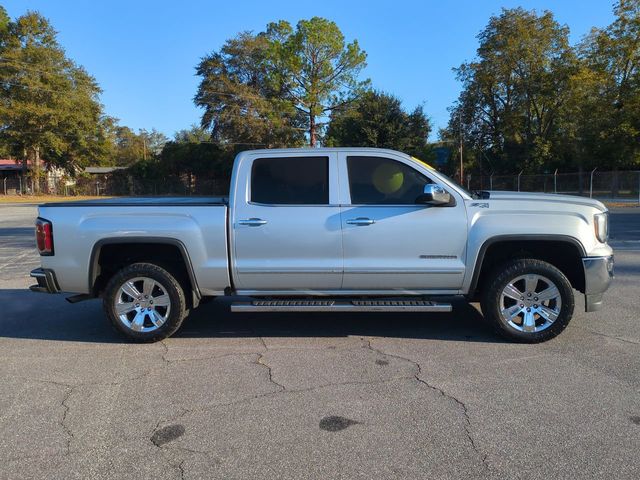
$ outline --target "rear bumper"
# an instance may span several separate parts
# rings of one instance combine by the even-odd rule
[[[54,271],[49,269],[38,268],[31,271],[30,276],[36,279],[38,283],[29,287],[31,291],[45,293],[59,293],[60,289]]]
[[[614,255],[600,257],[587,257],[582,259],[584,268],[585,278],[585,311],[589,312],[601,310],[604,294],[609,287],[614,275]]]

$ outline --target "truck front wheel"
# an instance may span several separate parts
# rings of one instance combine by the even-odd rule
[[[483,315],[495,328],[499,334],[511,340],[527,343],[535,343],[545,341],[556,336],[565,329],[572,317],[574,306],[574,296],[570,282],[561,271],[549,263],[535,259],[515,259],[504,264],[489,275],[488,284],[484,291],[481,303]]]
[[[107,316],[115,328],[129,339],[140,342],[155,342],[168,337],[178,330],[187,312],[184,292],[179,282],[166,270],[156,265],[148,263],[136,263],[123,268],[110,279],[105,289],[103,297],[103,307]]]

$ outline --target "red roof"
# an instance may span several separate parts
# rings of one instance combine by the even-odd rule
[[[13,159],[0,159],[0,170],[21,170],[22,168],[22,161],[17,161]],[[32,162],[28,162],[29,165]]]

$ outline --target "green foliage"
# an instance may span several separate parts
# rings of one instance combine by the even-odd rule
[[[575,135],[572,145],[579,163],[589,167],[598,166],[609,168],[638,168],[640,162],[640,0],[622,0],[614,6],[615,21],[603,30],[593,29],[578,47],[582,66],[573,79],[572,103],[567,117],[573,119],[572,125]]]
[[[430,155],[430,148],[427,141],[428,136],[431,130],[431,125],[421,106],[417,107],[410,113],[404,110],[399,99],[391,95],[374,91],[369,91],[363,94],[346,108],[334,112],[331,118],[327,132],[326,142],[327,146],[354,146],[388,148],[402,151],[423,159]]]
[[[104,117],[102,120],[102,129],[104,133],[106,151],[102,164],[106,165],[125,166],[130,166],[139,161],[144,160],[150,160],[159,156],[164,146],[168,139],[165,135],[155,129],[148,131],[142,128],[137,134],[129,127],[118,125],[117,120],[110,117]]]
[[[28,12],[14,21],[8,20],[5,12],[0,12],[0,123],[2,127],[0,142],[16,157],[24,161],[31,160],[35,168],[34,174],[38,176],[42,161],[72,170],[87,164],[92,159],[103,155],[108,151],[101,122],[101,106],[98,101],[99,88],[93,77],[69,59],[57,40],[55,31],[48,21],[38,13]]]
[[[229,151],[210,141],[208,134],[202,128],[193,126],[188,130],[183,130],[176,133],[174,140],[165,144],[160,156],[160,162],[168,174],[179,175],[183,174],[228,179],[230,175],[233,158],[233,151]]]
[[[270,33],[253,34],[246,32],[226,42],[219,52],[215,52],[205,57],[196,68],[197,75],[202,77],[194,102],[205,110],[200,125],[211,132],[211,139],[230,149],[239,144],[245,148],[264,147],[298,146],[303,143],[303,118],[293,105],[293,100],[276,81],[270,60],[273,41]]]
[[[568,28],[558,24],[548,11],[540,15],[521,9],[504,10],[500,16],[491,18],[488,25],[479,35],[480,44],[475,61],[464,64],[456,71],[464,87],[457,103],[451,110],[449,125],[440,135],[444,140],[464,139],[468,162],[486,165],[488,170],[514,172],[522,169],[532,171],[556,168],[620,168],[637,167],[640,163],[640,41],[640,0],[621,0],[614,7],[615,21],[605,29],[595,29],[574,49],[568,43]]]
[[[309,20],[302,20],[298,22],[295,32],[285,35],[283,40],[275,41],[275,67],[283,82],[286,90],[294,98],[294,106],[307,117],[310,146],[315,146],[321,129],[317,122],[318,117],[327,115],[336,109],[347,105],[368,85],[369,81],[358,81],[359,74],[366,65],[366,53],[360,49],[357,40],[345,45],[345,40],[343,34],[334,22],[318,17],[314,17]]]
[[[575,55],[568,42],[568,28],[557,23],[549,11],[540,15],[520,8],[503,10],[499,16],[491,17],[488,25],[478,36],[480,43],[475,61],[461,65],[457,70],[458,79],[464,84],[457,105],[453,108],[449,126],[442,136],[454,139],[463,135],[468,147],[490,156],[493,169],[513,171],[517,169],[536,170],[553,159],[553,149],[558,137],[557,119],[563,106],[567,100],[570,78],[576,67]]]
[[[195,99],[196,104],[204,109],[201,126],[212,131],[212,138],[224,145],[251,144],[262,146],[300,146],[304,141],[304,131],[308,132],[310,145],[314,146],[322,131],[318,118],[330,114],[334,109],[347,105],[367,83],[356,80],[365,64],[366,55],[355,41],[345,45],[344,37],[335,23],[318,17],[298,22],[295,31],[288,22],[282,21],[269,24],[266,30],[255,35],[247,32],[227,41],[220,51],[212,53],[203,59],[196,69],[198,75],[202,77]]]

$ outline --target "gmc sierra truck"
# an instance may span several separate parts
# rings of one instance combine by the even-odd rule
[[[480,302],[483,314],[502,336],[520,342],[540,342],[556,336],[568,325],[574,310],[574,289],[584,293],[586,312],[600,309],[613,275],[613,256],[608,241],[608,211],[602,203],[586,198],[548,194],[468,191],[416,158],[391,150],[358,148],[256,150],[240,153],[235,160],[228,198],[116,198],[40,205],[36,226],[36,240],[42,266],[30,273],[39,282],[30,289],[43,293],[71,292],[70,302],[101,297],[107,318],[121,333],[136,341],[158,341],[174,333],[191,309],[209,297],[232,296],[231,312],[450,312],[454,295]]]

